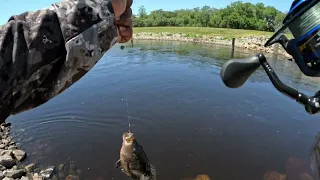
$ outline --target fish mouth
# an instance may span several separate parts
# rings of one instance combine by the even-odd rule
[[[134,137],[134,133],[133,133],[129,131],[124,133],[123,134],[123,140],[127,142],[128,143],[132,143],[135,138]]]

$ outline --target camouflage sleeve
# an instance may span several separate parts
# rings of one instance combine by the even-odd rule
[[[117,37],[117,29],[114,23],[114,15],[110,0],[66,0],[53,4],[47,8],[31,12],[26,12],[20,15],[12,16],[6,24],[0,27],[0,122],[5,121],[8,116],[39,106],[65,90],[87,73],[116,41]]]

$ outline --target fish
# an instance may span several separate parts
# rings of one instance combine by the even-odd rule
[[[138,142],[132,132],[128,131],[129,132],[124,132],[122,136],[122,146],[120,150],[120,159],[115,163],[116,168],[120,168],[122,172],[128,176],[131,180],[156,180],[156,171],[155,167],[151,164],[143,148]]]

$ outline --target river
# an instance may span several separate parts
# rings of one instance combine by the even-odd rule
[[[158,180],[176,180],[207,173],[213,180],[238,179],[261,179],[267,171],[276,171],[289,174],[288,163],[300,164],[308,169],[312,146],[320,129],[319,116],[312,116],[306,113],[303,107],[277,91],[272,85],[262,69],[258,70],[243,87],[236,89],[229,89],[224,86],[219,76],[221,65],[231,57],[231,47],[212,45],[203,45],[191,43],[144,41],[134,41],[133,48],[129,43],[123,51],[119,45],[113,47],[89,73],[67,90],[44,105],[29,111],[8,118],[12,125],[13,137],[28,154],[27,162],[37,162],[40,166],[70,163],[80,170],[82,179],[96,179],[115,180],[128,179],[115,167],[122,141],[121,134],[128,129],[128,115],[137,139],[143,146],[150,160],[157,170]],[[285,83],[311,95],[320,89],[320,78],[308,78],[299,71],[295,64],[289,61],[279,60],[274,56],[267,54],[268,60]],[[257,52],[235,49],[235,58],[243,58],[256,54]]]

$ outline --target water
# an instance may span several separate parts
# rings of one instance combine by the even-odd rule
[[[132,127],[136,137],[143,146],[151,161],[157,169],[158,179],[182,179],[188,177],[194,177],[199,174],[207,174],[213,179],[261,179],[267,171],[277,171],[291,174],[291,178],[298,176],[288,169],[288,163],[303,164],[303,171],[309,173],[309,162],[315,137],[320,130],[319,117],[308,115],[302,106],[278,92],[272,85],[262,69],[256,72],[243,87],[236,89],[229,89],[224,86],[219,76],[220,68],[225,61],[230,58],[231,47],[212,45],[202,45],[190,43],[139,41],[135,41],[132,49],[129,44],[123,51],[119,46],[113,47],[95,67],[88,74],[59,96],[37,108],[8,118],[13,125],[14,137],[29,154],[27,162],[38,162],[42,165],[56,165],[69,162],[76,164],[85,179],[127,179],[114,165],[118,158],[122,141],[121,134],[128,129],[127,112],[125,99],[127,95]],[[288,61],[276,60],[274,56],[269,55],[269,61],[284,82],[310,95],[320,88],[319,79],[304,77],[294,64]],[[243,58],[258,53],[236,49],[235,58]]]

